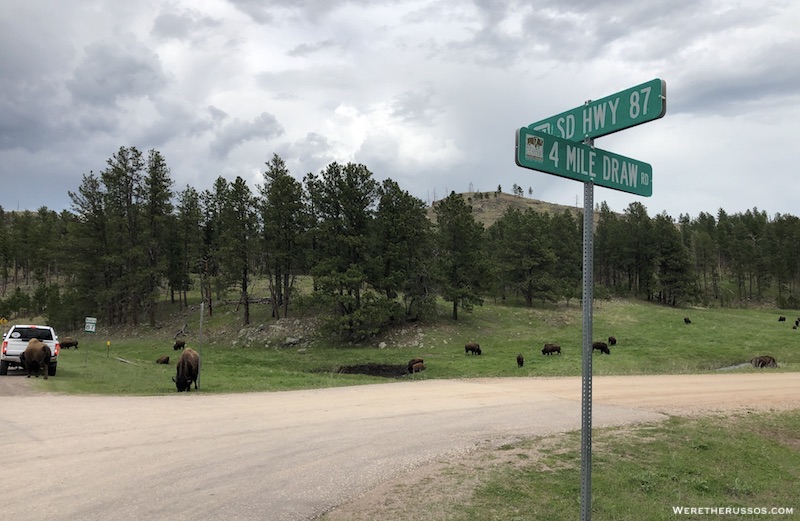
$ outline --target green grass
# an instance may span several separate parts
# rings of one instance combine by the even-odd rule
[[[714,417],[699,419],[672,418],[664,422],[632,428],[598,429],[593,436],[592,503],[593,518],[620,521],[694,519],[699,517],[674,514],[672,507],[794,507],[794,515],[730,516],[737,519],[794,519],[800,511],[800,412],[775,414],[742,415],[731,418]],[[544,519],[555,521],[577,519],[580,509],[580,433],[573,432],[547,444],[544,439],[525,440],[496,450],[516,452],[518,456],[536,453],[517,462],[492,465],[468,499],[450,504],[445,519],[461,521]],[[699,518],[727,519],[727,516],[709,515]]]
[[[203,318],[204,338],[200,345],[198,311],[172,318],[170,323],[181,325],[153,330],[146,326],[108,331],[101,326],[97,335],[75,332],[81,343],[79,350],[62,350],[57,377],[34,385],[55,392],[148,395],[174,392],[173,378],[178,352],[172,350],[172,334],[185,323],[189,323],[188,345],[202,351],[201,387],[204,392],[268,391],[353,385],[388,381],[383,378],[335,373],[337,366],[371,363],[404,365],[410,358],[424,357],[427,370],[414,378],[449,378],[581,375],[582,312],[578,304],[541,305],[531,308],[486,303],[470,313],[461,311],[458,322],[449,318],[450,307],[442,303],[437,320],[403,325],[365,344],[354,345],[319,336],[307,339],[303,346],[285,347],[282,342],[288,333],[267,335],[256,330],[270,331],[275,323],[265,306],[255,307],[250,328],[240,326],[241,314],[219,306],[212,317]],[[593,338],[603,341],[611,334],[619,340],[610,355],[593,355],[594,375],[631,374],[671,374],[708,372],[749,361],[755,355],[770,354],[778,360],[781,372],[800,369],[800,331],[791,329],[796,312],[782,310],[682,309],[641,302],[616,300],[597,302],[593,315]],[[549,341],[562,345],[562,355],[542,356],[541,347]],[[469,342],[479,342],[484,353],[480,356],[465,356],[463,345]],[[170,355],[171,363],[167,366],[154,364],[160,355]],[[518,369],[515,359],[518,352],[524,354],[525,366]],[[789,317],[788,322],[777,322],[778,314]],[[690,325],[683,324],[684,315],[693,319]]]

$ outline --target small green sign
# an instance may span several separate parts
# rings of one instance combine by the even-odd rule
[[[93,317],[86,317],[85,320],[85,329],[84,331],[88,333],[96,333],[96,328],[97,318]]]
[[[594,138],[606,135],[663,117],[666,112],[666,83],[660,79],[655,79],[595,101],[587,101],[584,105],[528,125],[530,129],[550,134],[576,142],[581,142],[588,138]]]
[[[652,196],[652,168],[650,164],[632,159],[587,145],[523,127],[517,131],[515,162],[518,166],[584,182],[590,181],[597,185],[647,197]]]

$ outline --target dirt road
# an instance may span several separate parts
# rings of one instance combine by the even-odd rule
[[[196,392],[157,397],[117,397],[14,394],[0,397],[0,445],[2,452],[0,506],[3,518],[19,520],[91,520],[152,519],[309,520],[333,509],[346,513],[349,500],[440,458],[456,458],[477,448],[521,437],[551,434],[580,428],[580,379],[571,377],[417,381],[319,390],[228,395],[206,395]],[[593,423],[596,427],[659,420],[667,414],[703,414],[720,411],[800,408],[800,374],[766,372],[755,374],[605,377],[594,377]],[[3,385],[26,383],[17,377],[3,381]]]

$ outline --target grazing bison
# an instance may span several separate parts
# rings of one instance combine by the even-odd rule
[[[157,364],[163,364],[165,365],[169,363],[169,356],[160,356],[156,361]]]
[[[610,356],[610,350],[606,342],[593,342],[592,346],[593,350],[598,350],[602,352],[600,353],[609,354]]]
[[[474,354],[481,355],[482,352],[480,347],[479,344],[475,343],[470,343],[465,345],[465,354]]]
[[[44,372],[44,379],[48,379],[48,368],[52,354],[48,345],[33,337],[29,342],[24,352],[20,354],[20,361],[27,371],[29,379],[32,373],[38,378],[40,372]]]
[[[517,364],[519,368],[522,368],[524,364],[524,358],[522,354],[520,354],[522,353],[518,354],[516,358]]]
[[[78,344],[79,344],[78,340],[71,337],[64,337],[60,342],[61,347],[67,349],[73,347],[78,350]]]
[[[416,358],[409,360],[409,361],[407,365],[408,373],[412,373],[414,372],[413,367],[414,369],[415,364],[422,364],[424,359],[420,358]]]
[[[774,357],[768,355],[764,355],[755,357],[750,361],[751,365],[756,368],[763,368],[767,367],[772,368],[777,368],[777,363]]]
[[[784,316],[779,316],[778,321],[780,322],[784,322],[786,321],[786,317]]]
[[[195,385],[195,389],[197,389],[197,380],[199,372],[200,359],[198,353],[194,350],[190,348],[185,348],[178,360],[176,377],[173,377],[178,392],[190,391],[192,381]]]
[[[176,352],[178,349],[182,349],[187,346],[186,345],[186,340],[176,340],[175,343],[172,347]]]
[[[425,370],[425,366],[422,362],[418,362],[414,364],[413,364],[411,368],[411,373],[416,373]]]
[[[609,336],[608,339],[608,345],[611,346],[615,346],[617,342],[617,339],[613,336]]]
[[[541,354],[546,355],[557,354],[561,355],[561,349],[559,344],[545,343]]]
[[[691,320],[687,317],[683,317],[685,318],[683,319],[685,324],[691,324]]]

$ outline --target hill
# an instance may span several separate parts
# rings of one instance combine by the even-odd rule
[[[489,192],[478,193],[474,192],[459,193],[464,199],[466,203],[472,206],[472,212],[476,221],[482,223],[486,229],[493,224],[510,208],[516,208],[522,211],[530,208],[538,212],[544,212],[552,214],[560,213],[568,209],[577,219],[581,219],[583,207],[577,207],[554,204],[531,198],[503,193]],[[439,201],[435,201],[428,209],[428,218],[435,223],[436,218],[434,208]]]

